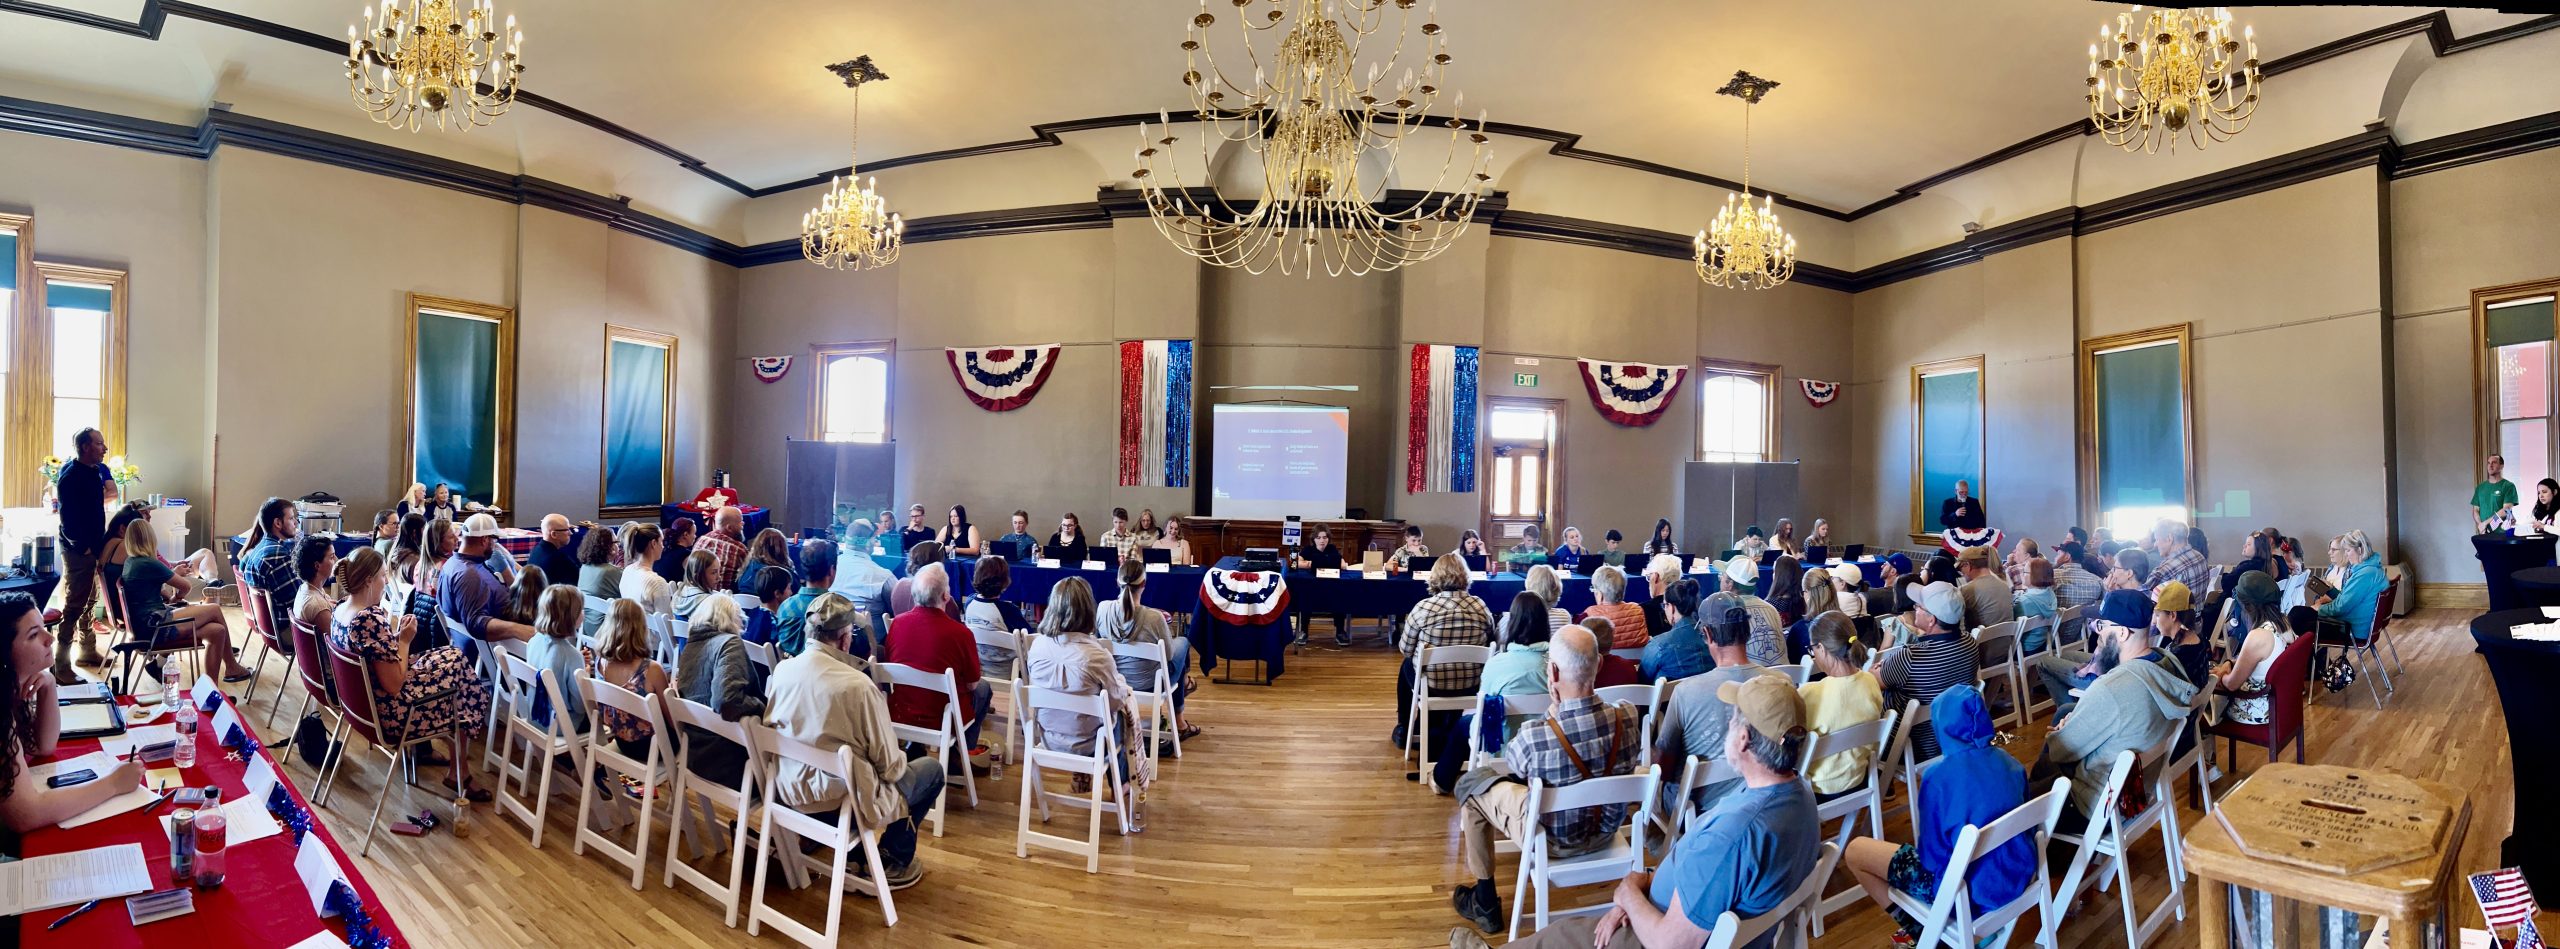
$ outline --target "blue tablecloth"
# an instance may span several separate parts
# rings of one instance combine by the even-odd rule
[[[0,592],[14,592],[23,593],[31,597],[40,611],[46,608],[61,578],[61,574],[57,572],[46,572],[29,574],[0,580]]]
[[[709,531],[710,526],[705,515],[683,502],[662,503],[660,527],[670,526],[678,518],[695,521],[697,528],[697,534]],[[765,528],[770,527],[770,510],[766,508],[741,505],[743,516],[743,532],[745,539],[750,541]]]
[[[1229,661],[1257,661],[1263,664],[1263,685],[1275,681],[1284,673],[1288,647],[1297,639],[1293,616],[1283,615],[1266,625],[1248,626],[1215,620],[1209,610],[1192,611],[1188,635],[1197,663],[1204,673],[1214,669],[1222,656]],[[1192,594],[1196,603],[1197,585],[1195,581]],[[1151,583],[1148,592],[1153,593],[1154,587]]]

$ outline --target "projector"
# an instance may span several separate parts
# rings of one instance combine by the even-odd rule
[[[1244,571],[1262,572],[1282,570],[1282,563],[1278,548],[1256,547],[1248,547],[1241,558],[1240,569]]]

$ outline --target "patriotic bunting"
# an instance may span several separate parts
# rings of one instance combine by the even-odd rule
[[[1650,426],[1663,415],[1688,375],[1688,368],[1683,366],[1663,366],[1635,363],[1606,363],[1584,359],[1578,360],[1582,379],[1595,407],[1602,416],[1619,425],[1635,427]]]
[[[1193,377],[1193,341],[1181,340],[1132,340],[1120,342],[1119,485],[1126,486],[1188,487],[1191,472]]]
[[[756,379],[765,384],[771,384],[781,379],[788,372],[793,360],[792,355],[751,357],[751,367]]]
[[[1960,554],[1965,548],[1986,546],[1994,549],[1995,553],[2001,544],[2002,534],[1998,529],[1986,527],[1979,529],[1966,529],[1948,528],[1941,532],[1942,547],[1951,557]]]
[[[1469,346],[1417,344],[1411,349],[1408,418],[1407,493],[1474,491],[1477,430],[1478,348]]]
[[[1800,387],[1805,398],[1815,407],[1827,406],[1837,398],[1839,391],[1839,383],[1808,379],[1799,379]]]
[[[1205,572],[1200,596],[1202,605],[1216,620],[1230,624],[1255,626],[1266,625],[1286,615],[1290,597],[1282,572],[1233,571],[1212,568]]]
[[[948,348],[945,353],[955,379],[969,399],[983,409],[992,412],[1010,411],[1028,403],[1048,379],[1060,350],[1058,344],[1024,347]]]

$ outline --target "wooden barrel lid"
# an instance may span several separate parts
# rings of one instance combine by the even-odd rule
[[[2246,855],[2340,876],[2354,875],[2436,854],[2450,823],[2450,806],[2412,780],[2383,771],[2338,766],[2273,763],[2260,768],[2221,801],[2212,812]]]

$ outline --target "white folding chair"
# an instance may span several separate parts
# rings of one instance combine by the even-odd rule
[[[608,858],[630,869],[632,889],[643,889],[651,826],[661,784],[667,782],[672,762],[657,700],[587,674],[575,679],[591,719],[584,767],[580,775],[582,785],[591,789],[605,771],[627,778],[641,785],[636,832],[627,846],[592,827],[591,814],[597,794],[582,790],[572,854],[582,855],[591,842]],[[608,708],[650,724],[645,757],[636,759],[624,754],[604,720]],[[626,813],[628,806],[618,793],[610,801],[618,816]]]
[[[2057,779],[2046,792],[2026,801],[1985,828],[1969,825],[1960,831],[1933,901],[1925,903],[1897,888],[1890,893],[1894,905],[1924,925],[1917,946],[1973,949],[1980,945],[2007,945],[2019,919],[2030,909],[2038,911],[2038,935],[2029,944],[2048,947],[2056,944],[2056,905],[2068,905],[2070,899],[2053,897],[2043,853],[2045,844],[2067,801],[2069,780]],[[2035,855],[2036,879],[2015,898],[1988,913],[1974,914],[1969,878],[1972,862],[2021,836],[2031,840]]]
[[[685,621],[675,618],[670,614],[648,614],[647,627],[650,634],[651,656],[656,661],[671,668],[677,664],[679,645],[686,637],[688,625]]]
[[[2219,690],[2219,679],[2208,675],[2205,683],[2193,692],[2186,721],[2181,727],[2180,736],[2188,742],[2187,749],[2170,762],[2164,771],[2164,787],[2173,783],[2180,774],[2192,772],[2192,798],[2199,812],[2210,812],[2212,805],[2211,775],[2214,769],[2212,764],[2211,739],[2206,733],[2207,715]]]
[[[1796,688],[1800,688],[1809,681],[1812,668],[1809,663],[1805,664],[1779,665],[1767,667],[1771,671],[1788,677]]]
[[[2066,643],[2078,644],[2086,639],[2086,623],[2089,615],[2095,611],[2096,604],[2082,604],[2059,610],[2055,619],[2054,634],[2049,641],[2056,650]]]
[[[537,670],[522,659],[506,654],[504,680],[510,694],[524,696],[524,713],[509,715],[506,731],[500,737],[503,747],[495,796],[500,811],[525,823],[533,847],[540,848],[544,833],[556,757],[568,755],[572,774],[582,778],[587,772],[585,734],[571,731],[570,718],[563,703],[564,693],[548,670]],[[549,722],[538,724],[531,719],[531,697],[538,690],[549,704]],[[583,785],[575,790],[582,795],[594,793]],[[530,800],[519,800],[518,794],[531,791]]]
[[[763,604],[760,598],[753,594],[734,592],[727,594],[739,607],[743,611],[747,611],[761,608]]]
[[[439,614],[437,620],[441,622],[451,643],[471,657],[473,674],[490,684],[491,703],[481,746],[483,750],[482,770],[495,770],[501,767],[503,757],[500,737],[512,712],[506,686],[505,669],[500,659],[501,651],[471,635],[468,628],[450,617]]]
[[[1979,655],[1986,653],[1996,658],[1977,663],[1977,686],[1983,690],[1986,706],[1990,706],[1989,685],[1997,682],[2009,698],[2009,711],[1994,713],[1995,728],[2025,724],[2030,703],[2025,693],[2024,663],[2020,647],[2020,624],[2012,620],[1973,629],[1970,634]]]
[[[583,613],[579,635],[582,642],[600,635],[601,627],[608,617],[611,600],[590,596],[583,599]]]
[[[1907,810],[1915,794],[1918,781],[1916,735],[1930,727],[1930,706],[1915,699],[1907,701],[1899,716],[1885,759],[1878,766],[1888,794],[1896,781],[1903,785],[1901,797],[1886,812],[1887,816]]]
[[[919,688],[944,695],[943,712],[937,726],[931,729],[900,723],[892,723],[893,734],[902,742],[934,749],[934,758],[946,777],[950,776],[953,750],[962,749],[965,732],[961,722],[960,703],[969,700],[956,689],[956,678],[951,670],[930,673],[906,664],[884,662],[872,664],[872,669],[886,673],[889,688]],[[928,814],[936,838],[943,836],[946,804],[950,786],[947,782]],[[962,750],[961,772],[972,808],[977,806],[978,800],[974,774],[965,760],[966,751]]]
[[[740,642],[752,663],[770,672],[775,662],[774,647],[770,644],[755,643],[741,638]]]
[[[1750,944],[1782,923],[1792,926],[1793,938],[1773,940],[1773,945],[1793,945],[1800,949],[1807,945],[1806,930],[1819,925],[1820,914],[1811,904],[1837,864],[1841,851],[1838,845],[1826,842],[1821,846],[1814,869],[1793,892],[1769,911],[1746,920],[1728,910],[1720,914],[1703,949],[1729,949]]]
[[[710,707],[673,694],[663,695],[667,728],[675,735],[674,785],[670,797],[676,812],[671,818],[662,885],[673,889],[679,879],[717,900],[725,910],[725,924],[734,929],[738,924],[751,815],[765,779],[746,724],[724,720]],[[698,838],[711,838],[711,829],[717,822],[714,807],[726,808],[735,818],[726,845],[730,856],[725,880],[715,880],[683,861],[688,806],[694,807]],[[697,749],[722,742],[737,745],[746,763],[737,789],[697,776],[684,764]]]
[[[844,895],[849,887],[878,898],[886,926],[894,927],[898,918],[880,854],[878,829],[863,825],[854,809],[851,794],[840,797],[832,823],[769,799],[761,810],[756,876],[747,910],[749,936],[759,935],[767,923],[789,938],[810,948],[839,946]],[[797,841],[806,838],[832,850],[824,929],[814,929],[766,902],[771,868],[778,861],[816,867],[817,861],[801,853]],[[830,752],[770,729],[757,719],[744,722],[757,756],[755,765],[769,775],[780,775],[779,763],[792,762],[834,778],[849,788],[853,763],[851,747],[842,745]],[[869,867],[867,877],[849,877],[846,866],[852,850],[859,846]]]
[[[1659,765],[1647,765],[1636,774],[1589,778],[1567,785],[1551,785],[1536,777],[1530,778],[1526,815],[1527,839],[1522,842],[1510,923],[1510,938],[1518,938],[1525,903],[1534,902],[1535,929],[1546,929],[1553,917],[1593,914],[1608,910],[1609,902],[1558,910],[1551,908],[1552,889],[1614,881],[1643,869],[1648,830],[1660,780]],[[1552,854],[1545,823],[1545,817],[1587,807],[1625,807],[1620,834],[1590,853],[1567,857]]]
[[[1547,692],[1506,694],[1499,697],[1504,704],[1505,721],[1523,721],[1545,716],[1553,706],[1553,696]],[[1488,764],[1500,757],[1500,751],[1484,749],[1482,739],[1484,718],[1487,713],[1487,697],[1480,694],[1472,700],[1471,713],[1474,717],[1468,733],[1469,756],[1465,766],[1470,769]],[[1431,763],[1426,755],[1423,774],[1430,774]]]
[[[2053,708],[2056,702],[2050,695],[2038,697],[2036,676],[2031,672],[2033,660],[2056,652],[2060,647],[2060,627],[2057,616],[2027,616],[2017,621],[2019,629],[2017,659],[2022,695],[2019,700],[2024,703],[2024,719],[2028,720]],[[2031,651],[2024,648],[2028,635],[2040,630],[2045,634],[2040,648]]]
[[[1858,813],[1866,811],[1868,836],[1883,840],[1883,795],[1889,748],[1900,713],[1888,709],[1883,717],[1815,736],[1803,760],[1818,763],[1839,754],[1865,749],[1870,751],[1862,783],[1853,791],[1818,805],[1818,819],[1824,823],[1839,819],[1839,828],[1831,838],[1836,848],[1844,849],[1859,829]],[[1821,936],[1828,914],[1860,903],[1864,890],[1854,886],[1839,894],[1819,895],[1812,912],[1812,935]]]
[[[1656,697],[1661,685],[1657,682],[1602,687],[1595,690],[1596,697],[1605,705],[1624,703],[1633,705],[1639,712],[1639,720],[1641,724],[1639,762],[1651,762],[1651,737],[1655,721]]]
[[[1017,834],[1017,858],[1028,858],[1031,845],[1086,856],[1088,873],[1098,873],[1103,813],[1117,814],[1121,834],[1130,834],[1128,791],[1115,765],[1119,755],[1116,717],[1105,694],[1079,695],[1026,685],[1023,721],[1026,731]],[[1090,754],[1051,749],[1037,712],[1046,708],[1100,721]],[[1035,802],[1042,822],[1048,822],[1051,803],[1089,809],[1087,836],[1081,840],[1032,831],[1030,824]],[[1089,790],[1086,796],[1051,791],[1042,784],[1045,773],[1052,772],[1087,775]],[[1104,788],[1109,787],[1110,800],[1104,800]]]
[[[1175,687],[1170,678],[1166,646],[1163,642],[1131,643],[1110,643],[1115,658],[1131,658],[1153,663],[1156,671],[1150,683],[1129,682],[1131,714],[1140,725],[1143,747],[1150,762],[1160,761],[1159,736],[1170,733],[1176,759],[1181,757],[1180,739],[1173,702]]]
[[[1433,772],[1433,754],[1437,749],[1431,747],[1428,724],[1431,712],[1468,710],[1476,703],[1474,696],[1435,696],[1430,694],[1428,670],[1440,665],[1474,665],[1480,669],[1492,657],[1491,647],[1482,645],[1455,645],[1435,646],[1426,644],[1419,647],[1414,660],[1414,681],[1411,702],[1407,709],[1406,757],[1413,758],[1418,747],[1420,773],[1427,775]]]
[[[1742,776],[1734,765],[1720,758],[1708,759],[1694,754],[1687,756],[1670,807],[1661,813],[1660,819],[1667,840],[1675,841],[1687,833],[1693,820],[1703,813],[1696,803],[1696,795],[1706,787],[1740,780]]]
[[[971,626],[972,635],[979,647],[998,649],[1014,655],[1010,676],[994,676],[990,670],[982,668],[982,680],[987,682],[1003,706],[1005,725],[992,747],[1007,761],[1018,760],[1021,730],[1020,723],[1022,704],[1019,690],[1027,678],[1024,674],[1029,644],[1028,634],[1021,630],[990,631]]]
[[[2056,905],[2069,906],[2087,887],[2116,888],[2122,909],[2128,948],[2139,949],[2175,917],[2184,920],[2185,881],[2174,802],[2170,799],[2167,757],[2175,741],[2175,732],[2155,746],[2140,753],[2122,751],[2112,766],[2087,827],[2075,833],[2052,833],[2053,839],[2074,846],[2074,856],[2053,894]],[[2148,912],[2136,906],[2128,855],[2131,846],[2142,834],[2156,828],[2161,835],[2170,893]],[[2120,814],[2119,801],[2131,787],[2148,787],[2153,800],[2131,819]]]

